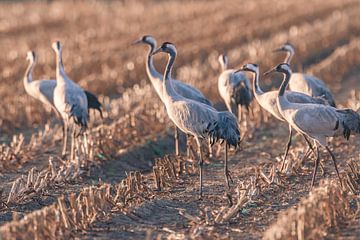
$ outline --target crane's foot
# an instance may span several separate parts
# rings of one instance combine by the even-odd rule
[[[201,193],[200,191],[198,198],[199,201],[202,201],[203,199],[202,191]]]
[[[227,190],[226,194],[227,202],[228,202],[228,206],[231,207],[233,206],[233,203],[232,198],[229,192]]]
[[[67,154],[66,153],[62,153],[61,155],[61,159],[64,160],[66,160]]]
[[[230,187],[230,181],[233,185],[234,182],[231,176],[230,171],[226,170],[228,171],[225,171],[226,182],[228,187],[229,189]]]

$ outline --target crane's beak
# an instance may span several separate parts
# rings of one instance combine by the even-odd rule
[[[279,52],[284,51],[284,48],[282,47],[275,49],[271,52]]]
[[[271,73],[276,72],[276,68],[277,67],[273,68],[267,71],[263,74],[265,76]]]
[[[150,54],[153,55],[154,55],[160,52],[162,52],[162,51],[161,47],[157,49],[152,53]]]
[[[131,45],[135,45],[139,44],[143,42],[142,39],[138,39],[138,40],[132,42]]]
[[[235,71],[234,73],[237,73],[241,71],[245,71],[245,70],[242,66],[241,68]]]

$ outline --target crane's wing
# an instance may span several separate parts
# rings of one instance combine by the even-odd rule
[[[336,113],[336,109],[328,106],[318,105],[308,105],[301,108],[296,111],[293,120],[296,125],[302,130],[311,136],[315,136],[324,135],[329,137],[333,136],[339,125],[339,119]]]

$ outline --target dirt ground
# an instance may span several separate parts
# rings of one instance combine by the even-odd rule
[[[297,206],[301,198],[309,196],[313,160],[310,156],[295,173],[281,175],[281,184],[272,184],[262,190],[256,198],[226,223],[210,224],[203,228],[180,213],[185,212],[203,221],[206,211],[216,213],[228,203],[224,195],[223,152],[220,145],[214,147],[217,152],[213,158],[205,160],[204,198],[198,201],[198,174],[195,162],[186,161],[189,171],[172,180],[167,188],[157,191],[153,171],[154,160],[174,153],[173,126],[168,118],[164,107],[146,77],[145,64],[147,50],[146,46],[132,46],[132,42],[145,34],[152,34],[158,42],[169,41],[177,44],[178,54],[173,73],[176,77],[199,88],[219,109],[225,110],[217,89],[217,80],[221,70],[217,61],[219,53],[227,52],[231,68],[238,68],[245,63],[258,63],[262,73],[283,60],[284,55],[272,53],[273,49],[288,41],[297,47],[293,65],[294,69],[311,73],[324,80],[333,92],[339,107],[360,108],[360,14],[359,0],[315,0],[305,4],[301,1],[274,0],[238,1],[101,1],[75,2],[65,1],[0,3],[0,130],[1,153],[0,158],[0,225],[14,220],[14,213],[19,218],[53,203],[63,194],[78,193],[87,186],[95,186],[101,183],[119,184],[130,171],[141,171],[154,193],[126,211],[114,211],[95,221],[88,228],[72,232],[72,237],[82,239],[166,239],[200,239],[260,239],[281,213]],[[34,72],[34,79],[55,79],[55,57],[50,44],[55,40],[59,40],[64,44],[63,59],[67,74],[81,86],[99,95],[106,116],[102,123],[98,114],[92,114],[92,129],[101,129],[103,154],[97,153],[95,161],[83,167],[80,177],[52,185],[39,195],[35,195],[22,201],[5,203],[14,181],[35,167],[39,171],[48,168],[49,156],[57,164],[61,164],[61,128],[53,113],[25,93],[22,80],[27,64],[25,57],[28,50],[35,50],[39,57]],[[288,131],[286,124],[262,113],[254,103],[255,115],[250,117],[247,131],[242,125],[243,140],[239,149],[230,153],[229,167],[234,181],[231,190],[232,199],[236,199],[236,186],[256,175],[259,168],[268,174],[273,165],[278,165],[284,149]],[[341,174],[344,178],[350,159],[360,165],[360,136],[351,136],[348,142],[340,137],[329,141],[336,156]],[[356,239],[359,235],[359,217],[343,221],[324,235],[325,239]],[[324,178],[337,179],[332,161],[325,150],[321,154],[325,175],[318,174],[316,185]],[[302,137],[297,135],[293,137],[294,147],[290,150],[289,159],[295,163],[304,156],[305,146]],[[11,160],[1,158],[15,135],[24,135],[24,143]],[[278,88],[281,79],[277,77],[260,79],[263,89]],[[155,56],[155,66],[160,71],[164,70],[166,57]],[[181,136],[182,151],[185,155],[185,139]],[[97,130],[90,130],[90,134],[97,134]]]

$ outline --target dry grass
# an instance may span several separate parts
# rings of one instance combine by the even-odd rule
[[[323,238],[326,236],[328,228],[332,227],[333,228],[339,227],[342,222],[349,220],[354,213],[354,211],[350,206],[351,197],[344,191],[341,188],[336,182],[325,180],[320,185],[320,186],[312,190],[307,197],[303,198],[297,206],[286,211],[281,214],[278,219],[264,234],[264,239],[318,239]]]
[[[0,235],[6,239],[82,237],[93,229],[97,235],[104,229],[104,238],[193,238],[261,238],[265,230],[269,229],[265,236],[277,237],[272,228],[287,237],[311,238],[326,235],[330,226],[337,226],[337,232],[342,230],[341,221],[346,222],[354,213],[349,204],[359,193],[359,140],[354,136],[347,143],[337,138],[331,141],[341,166],[345,189],[341,190],[332,180],[326,180],[307,197],[309,180],[313,165],[311,158],[303,160],[304,148],[296,136],[295,146],[290,151],[284,170],[280,172],[280,157],[286,133],[285,127],[275,121],[254,102],[254,112],[247,130],[242,126],[243,143],[240,150],[231,152],[230,161],[235,182],[230,191],[233,206],[229,206],[224,195],[222,168],[222,147],[215,145],[215,159],[206,159],[205,200],[197,202],[198,171],[196,150],[192,151],[190,159],[168,155],[173,145],[171,125],[165,110],[145,76],[145,47],[129,47],[131,42],[144,34],[152,34],[160,41],[173,41],[179,49],[174,71],[176,77],[201,89],[218,107],[222,108],[216,86],[219,70],[217,56],[227,50],[231,67],[237,68],[248,62],[259,63],[263,72],[282,60],[283,56],[272,54],[271,50],[289,40],[298,48],[294,60],[297,71],[303,69],[323,79],[335,93],[340,106],[359,110],[358,82],[360,21],[358,1],[316,0],[306,5],[295,1],[258,0],[253,2],[226,0],[222,1],[116,2],[45,2],[1,3],[0,25],[0,103],[0,178],[4,183],[0,193],[0,220],[6,224],[0,227]],[[21,80],[26,67],[25,52],[33,48],[39,55],[39,63],[34,72],[34,79],[54,77],[54,57],[49,44],[59,38],[64,44],[64,63],[69,76],[82,86],[99,95],[105,111],[105,118],[102,122],[96,114],[91,114],[91,130],[76,144],[76,157],[74,161],[59,159],[61,131],[51,112],[25,94]],[[261,78],[261,85],[266,89],[277,87],[280,80]],[[280,212],[279,222],[285,221],[282,215],[289,217],[294,224],[286,227],[279,225],[269,228],[270,224],[275,222]],[[335,178],[327,161],[323,161],[326,177]],[[157,70],[163,71],[164,59],[155,58]],[[131,173],[123,173],[135,169],[147,170],[149,174]],[[9,218],[11,212],[20,213],[25,210],[23,219],[16,214]],[[102,180],[109,182],[116,179],[117,184],[104,184]],[[319,225],[316,231],[312,229],[315,224]],[[125,226],[118,230],[115,225]],[[42,207],[43,202],[51,205]]]

